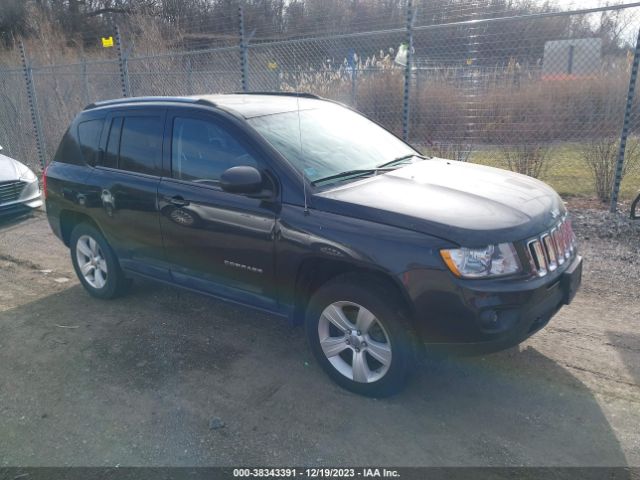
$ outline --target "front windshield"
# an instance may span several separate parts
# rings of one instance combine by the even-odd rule
[[[365,169],[373,169],[396,158],[418,154],[415,150],[393,135],[368,119],[348,109],[332,104],[326,104],[318,108],[302,110],[298,113],[297,111],[255,117],[249,120],[250,124],[274,146],[282,155],[311,181],[321,179],[347,171]]]

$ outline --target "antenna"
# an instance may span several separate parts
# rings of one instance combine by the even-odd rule
[[[302,134],[301,125],[300,102],[299,104],[300,97],[299,86],[298,82],[299,74],[299,68],[294,48],[292,53],[295,66],[298,71],[295,77],[295,91],[297,111],[298,124],[300,157],[302,162],[302,180],[303,186],[304,208],[304,214],[309,215],[306,184],[306,171],[303,151]]]

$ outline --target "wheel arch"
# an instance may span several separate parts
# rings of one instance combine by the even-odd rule
[[[292,322],[297,325],[303,323],[307,304],[312,295],[324,284],[339,277],[348,276],[365,278],[370,281],[374,281],[390,292],[393,297],[398,301],[404,315],[409,319],[413,319],[413,308],[408,294],[398,279],[391,274],[373,266],[353,264],[349,262],[321,257],[312,257],[303,260],[298,269],[296,277],[292,317]]]
[[[98,225],[89,215],[79,212],[71,210],[62,210],[59,215],[60,226],[60,230],[63,242],[68,248],[70,245],[71,233],[76,226],[82,223],[86,223],[97,229],[104,236],[102,229]]]

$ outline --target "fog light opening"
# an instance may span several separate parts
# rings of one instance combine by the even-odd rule
[[[490,309],[488,310],[484,310],[480,315],[480,322],[483,329],[492,330],[499,328],[498,313],[494,310]]]

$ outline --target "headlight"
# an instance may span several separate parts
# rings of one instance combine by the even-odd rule
[[[36,175],[35,175],[30,169],[26,168],[20,172],[19,180],[30,183],[36,181],[37,179]]]
[[[510,243],[503,243],[496,245],[491,245],[485,248],[477,249],[464,248],[454,249],[444,249],[440,252],[445,263],[455,276],[466,278],[481,278],[502,276],[512,274],[521,271],[521,266],[514,246]]]
[[[29,199],[39,194],[39,185],[37,181],[32,181],[26,184],[20,193],[19,200]]]

